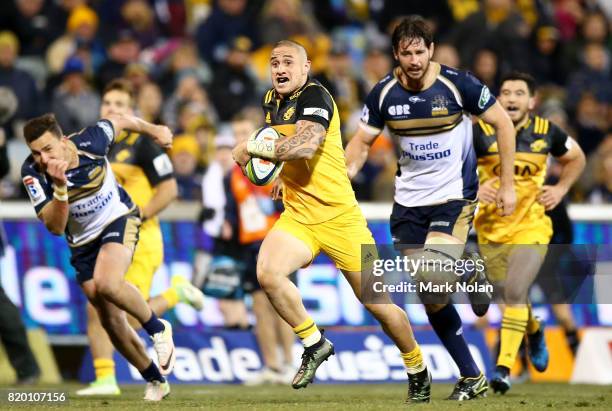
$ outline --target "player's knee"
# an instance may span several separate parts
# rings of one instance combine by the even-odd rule
[[[260,259],[257,265],[257,279],[261,287],[265,290],[273,289],[279,285],[280,276],[277,268],[268,260]]]
[[[507,285],[504,290],[504,302],[508,304],[521,304],[526,303],[527,299],[527,290],[525,290],[521,287],[514,285]]]
[[[107,300],[111,298],[117,294],[122,283],[118,282],[112,281],[107,278],[97,278],[95,279],[97,294]]]

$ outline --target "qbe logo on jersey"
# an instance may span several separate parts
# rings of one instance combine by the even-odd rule
[[[31,176],[27,176],[23,178],[23,182],[26,188],[33,206],[37,206],[44,201],[46,197],[43,189],[39,181],[36,177]]]

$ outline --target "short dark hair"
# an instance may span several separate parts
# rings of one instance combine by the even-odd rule
[[[135,100],[135,94],[134,89],[130,81],[126,79],[122,78],[118,78],[109,82],[105,87],[103,91],[102,96],[111,91],[118,91],[123,92],[129,95],[131,104],[134,104]]]
[[[500,83],[500,89],[506,81],[524,81],[528,88],[530,96],[534,96],[537,88],[536,82],[533,76],[532,77],[529,73],[517,71],[510,71],[502,76]]]
[[[59,139],[63,136],[61,128],[54,114],[48,113],[41,116],[31,119],[25,123],[23,131],[26,142],[29,144],[41,137],[46,132],[50,132]]]
[[[413,41],[418,41],[421,37],[428,49],[433,42],[433,33],[430,26],[424,18],[418,15],[411,15],[401,20],[394,30],[392,36],[392,44],[394,51],[397,51],[402,40],[407,39]]]

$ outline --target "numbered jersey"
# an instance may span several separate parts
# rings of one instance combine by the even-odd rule
[[[331,95],[319,82],[309,79],[306,84],[289,96],[282,98],[272,89],[265,94],[263,104],[266,125],[271,126],[286,137],[295,134],[297,120],[307,120],[321,124],[326,130],[325,138],[312,159],[299,159],[285,162],[280,177],[284,184],[283,193],[283,202],[286,214],[303,224],[316,224],[332,219],[357,204],[355,196],[347,174],[344,152],[340,131],[340,120],[336,105]]]
[[[484,238],[488,241],[501,243],[512,242],[514,233],[538,226],[551,231],[552,227],[550,219],[546,216],[544,207],[536,200],[546,176],[548,154],[558,157],[563,155],[568,151],[572,141],[565,132],[548,120],[538,116],[531,116],[525,125],[518,129],[516,137],[516,152],[514,164],[514,183],[517,199],[517,206],[512,216],[502,217],[498,216],[495,204],[479,205],[474,224],[480,238]],[[478,160],[478,169],[481,183],[500,175],[500,160],[494,128],[480,120],[474,127],[474,142]]]
[[[366,99],[361,119],[361,127],[373,135],[379,134],[386,125],[399,142],[400,153],[395,184],[395,202],[407,207],[434,205],[457,199],[475,200],[477,194],[478,184],[476,169],[477,165],[472,140],[472,124],[468,113],[480,115],[495,103],[495,98],[490,94],[489,89],[471,74],[431,62],[438,74],[432,85],[422,91],[414,92],[403,87],[398,79],[399,67],[384,78],[374,87]]]
[[[69,201],[69,214],[65,234],[70,246],[74,247],[85,244],[96,238],[102,232],[105,227],[118,218],[129,213],[135,207],[125,190],[117,183],[106,156],[109,148],[115,138],[112,123],[106,120],[100,120],[95,126],[89,127],[69,137],[68,144],[72,144],[77,148],[79,162],[78,166],[66,171]],[[22,179],[37,214],[53,199],[52,179],[37,167],[31,154],[25,161],[21,169]]]
[[[159,183],[173,177],[173,169],[171,161],[166,153],[148,137],[137,133],[124,131],[117,137],[115,143],[111,146],[108,156],[113,171],[119,184],[126,190],[136,205],[142,208],[148,204],[155,192],[155,188]],[[154,217],[145,221],[141,227],[138,248],[152,252],[159,253],[163,252],[162,239],[158,218]]]

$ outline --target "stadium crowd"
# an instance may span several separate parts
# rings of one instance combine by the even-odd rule
[[[273,43],[288,37],[304,44],[312,61],[312,71],[336,99],[341,114],[344,140],[354,133],[366,92],[394,66],[387,37],[400,17],[417,13],[427,18],[436,31],[435,60],[452,67],[469,69],[496,94],[500,76],[513,68],[531,73],[540,85],[537,111],[569,132],[581,145],[588,157],[587,171],[571,194],[572,202],[610,203],[612,186],[612,9],[609,2],[598,0],[438,0],[399,2],[383,1],[233,0],[11,0],[0,6],[0,86],[12,90],[18,110],[5,126],[0,148],[19,158],[27,154],[21,128],[25,120],[48,111],[54,112],[67,135],[98,119],[101,89],[112,79],[123,76],[131,81],[136,91],[137,113],[147,120],[167,124],[176,134],[171,154],[182,200],[200,200],[202,175],[215,155],[215,140],[231,135],[230,121],[237,116],[252,116],[258,124],[262,123],[259,106],[262,94],[269,85],[268,58]],[[396,168],[394,144],[389,137],[378,139],[365,166],[353,182],[359,200],[390,201]],[[14,161],[11,177],[5,179],[0,190],[0,198],[26,198],[18,178],[18,161]]]

